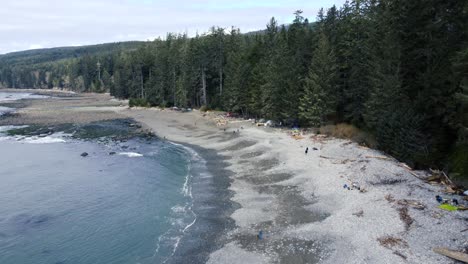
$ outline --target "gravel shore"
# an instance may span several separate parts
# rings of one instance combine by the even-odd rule
[[[431,186],[413,175],[425,175],[418,171],[410,171],[397,161],[378,151],[362,147],[350,141],[306,135],[299,141],[287,134],[288,130],[254,126],[250,121],[229,119],[226,125],[217,126],[218,113],[202,113],[194,111],[184,113],[172,110],[128,108],[126,102],[113,99],[108,95],[82,94],[66,96],[56,96],[46,99],[20,101],[21,107],[13,114],[0,118],[0,125],[83,123],[131,117],[142,124],[144,128],[152,131],[161,138],[214,151],[222,157],[221,169],[230,171],[231,183],[229,188],[233,193],[231,201],[240,206],[230,216],[236,226],[219,241],[223,246],[211,254],[208,263],[453,263],[453,261],[432,251],[436,247],[445,247],[461,251],[468,247],[467,233],[461,231],[467,228],[468,218],[467,211],[450,212],[439,209],[435,196],[440,195],[446,198],[456,198],[462,202],[462,197],[442,193],[444,186]],[[352,187],[354,182],[355,187],[348,190],[344,185]],[[304,151],[306,147],[310,148],[307,155]],[[261,230],[261,239],[257,239]]]

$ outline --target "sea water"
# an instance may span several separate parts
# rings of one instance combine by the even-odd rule
[[[204,161],[194,152],[182,147],[165,141],[136,139],[117,143],[102,143],[80,140],[58,133],[33,137],[7,136],[5,131],[14,127],[0,127],[0,264],[41,264],[76,263],[87,264],[110,263],[172,263],[181,242],[198,222],[196,213],[193,209],[192,184],[194,167],[199,172],[203,170]],[[85,157],[80,156],[84,152],[89,154]]]
[[[13,101],[23,99],[39,99],[48,98],[48,96],[43,95],[39,95],[27,92],[4,92],[0,91],[0,102],[11,101]]]

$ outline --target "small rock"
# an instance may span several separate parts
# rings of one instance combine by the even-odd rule
[[[352,214],[356,216],[358,217],[362,217],[364,214],[363,210],[361,210]]]
[[[313,147],[313,151],[314,149],[315,151],[319,149],[315,147]]]
[[[110,152],[109,155],[115,155],[117,153],[115,152]]]
[[[89,156],[88,155],[88,153],[86,152],[84,152],[80,155],[83,157]]]

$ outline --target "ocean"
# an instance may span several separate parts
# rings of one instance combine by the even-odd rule
[[[105,137],[81,139],[69,131],[57,131],[32,135],[10,134],[12,130],[30,129],[26,126],[22,127],[2,126],[0,130],[0,264],[59,264],[75,263],[88,264],[111,263],[204,263],[209,253],[219,247],[217,240],[228,227],[224,210],[228,205],[227,179],[222,177],[214,178],[208,167],[209,163],[191,148],[155,138],[135,137],[115,140]],[[100,125],[115,128],[115,123]]]

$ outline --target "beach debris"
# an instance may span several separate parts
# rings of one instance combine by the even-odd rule
[[[354,182],[352,184],[352,188],[355,189],[360,190],[361,188],[359,184],[360,183]]]
[[[321,156],[318,156],[325,159],[334,160],[330,162],[334,164],[345,164],[349,162],[353,162],[357,160],[351,159],[347,159],[341,160],[336,158],[319,155]]]
[[[314,148],[313,146],[313,150],[316,151],[319,149],[315,147]],[[468,192],[468,191],[467,190],[467,192]]]
[[[453,205],[444,203],[444,204],[439,205],[438,208],[448,211],[454,211],[458,210],[458,207]]]
[[[350,142],[346,142],[341,144],[342,146],[346,146],[351,144],[354,142],[352,141],[348,141]]]
[[[442,204],[438,207],[441,209],[449,211],[462,210],[468,210],[468,207],[459,203],[458,199],[454,198],[449,202],[449,200],[444,198],[439,195],[436,195],[436,201]]]
[[[305,153],[305,154],[309,154],[308,153],[309,148],[307,147],[306,146]]]
[[[410,174],[417,178],[421,180],[425,180],[423,178],[414,172],[413,172],[412,168],[408,166],[408,165],[404,163],[400,163],[399,166],[406,169]]]
[[[378,242],[384,247],[391,249],[395,247],[398,247],[407,248],[408,246],[407,242],[399,238],[391,236],[386,236],[378,238],[377,237]]]
[[[324,134],[315,134],[309,137],[315,142],[322,143],[324,142],[322,141],[328,140],[328,136]]]
[[[425,205],[420,202],[419,202],[415,200],[411,200],[403,199],[404,200],[399,200],[396,202],[400,205],[407,206],[409,206],[416,209],[420,210],[424,210],[426,207]]]
[[[443,214],[442,214],[438,212],[433,211],[431,215],[433,218],[439,219],[443,217]]]
[[[445,256],[462,262],[467,263],[468,263],[468,254],[466,254],[462,252],[451,250],[447,248],[433,248],[433,250],[434,252]]]
[[[354,213],[351,214],[358,217],[363,217],[364,213],[364,212],[362,209]]]
[[[384,156],[365,156],[365,158],[371,158],[385,160],[393,160],[393,158]]]
[[[109,152],[109,155],[115,155],[117,153],[115,152],[111,151],[113,152]]]
[[[460,231],[462,233],[466,231],[468,231],[468,228],[465,229]]]
[[[413,222],[414,222],[414,220],[409,214],[408,208],[406,207],[401,207],[397,209],[399,213],[400,219],[405,223],[405,227],[407,231],[408,230]]]
[[[259,240],[262,240],[263,238],[263,232],[264,231],[260,230],[257,236],[258,241]]]
[[[400,252],[399,251],[395,251],[392,253],[404,259],[405,261],[407,258],[407,256],[406,256]]]
[[[265,126],[268,126],[273,127],[277,125],[273,122],[275,121],[269,120],[265,123]]]
[[[87,152],[83,152],[81,155],[81,157],[87,157],[89,154]]]
[[[386,194],[384,198],[389,202],[392,203],[396,200],[394,198],[391,194],[387,194],[387,196]]]

